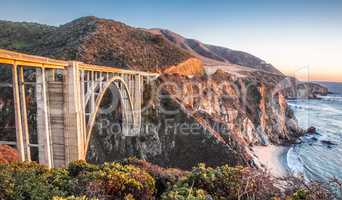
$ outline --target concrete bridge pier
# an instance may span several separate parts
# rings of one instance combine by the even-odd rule
[[[85,160],[86,153],[85,150],[85,134],[83,118],[84,114],[84,110],[81,105],[83,105],[81,101],[81,91],[80,72],[78,62],[70,62],[65,70],[64,87],[64,130],[65,152],[65,164],[69,163],[76,160]]]
[[[38,151],[39,163],[45,164],[49,167],[53,167],[53,161],[51,145],[51,131],[49,115],[49,107],[48,102],[47,87],[46,72],[44,68],[36,70],[36,91],[37,113],[37,124],[38,146]]]

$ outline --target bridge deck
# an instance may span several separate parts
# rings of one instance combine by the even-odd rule
[[[35,67],[54,69],[64,69],[68,66],[71,61],[58,60],[45,57],[37,56],[30,55],[2,49],[0,49],[0,64],[9,64],[13,65],[13,64],[26,66]],[[145,76],[158,76],[158,73],[153,73],[133,70],[129,70],[123,69],[116,67],[103,66],[91,64],[86,64],[79,61],[80,70],[86,70],[100,72],[105,72],[125,74],[139,74]]]

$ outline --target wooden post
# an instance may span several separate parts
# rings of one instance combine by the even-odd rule
[[[21,161],[25,161],[24,143],[23,139],[23,135],[21,119],[20,99],[19,90],[18,77],[18,73],[17,66],[15,63],[12,67],[12,74],[13,94],[14,99],[15,115],[16,135],[16,145],[19,155],[20,162]]]
[[[79,67],[77,62],[70,62],[69,66],[66,69],[64,85],[64,92],[65,92],[64,96],[65,100],[64,101],[65,105],[64,109],[65,115],[64,119],[65,129],[65,145],[66,165],[72,161],[81,160],[85,160],[84,143],[85,143],[84,138],[82,119],[82,114],[80,92],[80,76]]]
[[[47,84],[46,79],[45,69],[41,68],[36,70],[36,81],[37,83],[36,88],[37,98],[36,96],[37,102],[37,121],[38,137],[38,141],[39,147],[38,145],[39,153],[39,163],[42,164],[46,165],[50,168],[53,167],[53,162],[51,144],[51,133],[49,115],[46,84]]]

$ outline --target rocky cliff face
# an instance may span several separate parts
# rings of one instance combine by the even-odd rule
[[[296,119],[292,111],[287,105],[285,98],[281,91],[277,91],[278,77],[271,77],[266,74],[246,74],[242,77],[233,75],[223,71],[219,70],[211,76],[187,76],[176,74],[163,74],[155,84],[154,89],[148,90],[145,96],[145,105],[148,109],[143,112],[144,125],[140,136],[134,139],[136,155],[163,166],[169,166],[187,169],[200,162],[215,166],[227,163],[234,165],[255,165],[250,147],[254,145],[283,144],[294,140],[304,132],[298,127]],[[93,149],[99,160],[103,157]],[[123,151],[118,144],[116,151]],[[121,144],[128,144],[126,138]],[[103,141],[103,137],[99,136],[98,141]],[[134,156],[134,151],[129,154]]]

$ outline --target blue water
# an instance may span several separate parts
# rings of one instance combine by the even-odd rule
[[[301,139],[303,142],[292,147],[289,151],[287,157],[288,167],[296,174],[300,174],[304,175],[305,179],[310,180],[326,181],[333,177],[336,177],[342,180],[342,83],[321,83],[335,93],[319,100],[293,100],[288,102],[293,109],[298,120],[299,124],[302,128],[306,128],[312,126],[316,127],[319,134],[305,136]],[[332,143],[328,145],[325,141],[328,141]]]

